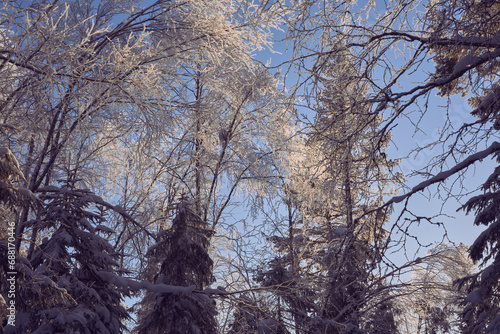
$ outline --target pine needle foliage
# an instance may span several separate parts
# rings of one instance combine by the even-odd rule
[[[213,262],[208,253],[208,248],[212,231],[207,229],[202,219],[189,207],[189,203],[183,199],[178,205],[177,212],[170,229],[163,230],[158,235],[158,242],[148,250],[148,256],[151,266],[158,270],[154,277],[152,282],[197,289],[203,289],[214,281],[212,270]],[[215,302],[204,293],[164,293],[148,292],[141,303],[142,307],[139,313],[139,324],[136,329],[137,333],[146,334],[202,333],[207,334],[216,333],[216,313]]]

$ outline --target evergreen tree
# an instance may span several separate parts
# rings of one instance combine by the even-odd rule
[[[109,275],[120,276],[117,254],[105,238],[115,232],[105,225],[104,200],[87,190],[77,189],[74,181],[70,180],[61,188],[51,186],[42,188],[40,197],[46,204],[39,217],[30,223],[37,225],[41,234],[46,236],[34,253],[30,263],[24,266],[21,286],[18,301],[18,318],[22,319],[16,327],[16,333],[37,331],[55,333],[121,333],[125,328],[123,321],[129,317],[127,310],[121,303],[123,296],[128,294],[127,289],[109,282]]]
[[[151,267],[157,270],[152,282],[197,289],[203,289],[214,281],[212,270],[213,263],[208,253],[208,248],[212,232],[206,228],[205,223],[190,207],[188,201],[182,200],[178,205],[176,215],[172,222],[171,228],[160,232],[158,236],[158,242],[149,249],[148,254]],[[135,331],[142,334],[163,334],[186,333],[205,334],[216,333],[216,312],[215,301],[203,293],[160,293],[148,292],[141,303],[142,307],[139,313],[139,324]]]
[[[383,227],[388,218],[387,211],[377,210],[384,202],[384,196],[392,194],[391,185],[399,181],[399,176],[390,172],[396,163],[387,159],[385,152],[391,138],[378,130],[381,119],[370,112],[371,105],[364,98],[368,91],[368,82],[358,75],[349,55],[340,43],[331,45],[332,52],[327,58],[317,60],[324,63],[322,75],[317,78],[320,91],[318,95],[315,122],[312,124],[307,145],[318,158],[310,161],[309,189],[319,195],[312,201],[303,203],[304,222],[309,220],[308,224],[315,243],[322,245],[315,255],[315,261],[321,272],[318,283],[322,291],[319,300],[321,307],[317,318],[311,321],[310,331],[317,330],[331,333],[358,332],[370,322],[373,331],[375,323],[363,316],[371,313],[366,311],[380,297],[374,290],[384,291],[383,284],[373,273],[381,259],[387,234]]]
[[[428,7],[429,29],[432,33],[434,42],[430,44],[436,67],[434,77],[442,81],[438,87],[440,95],[448,96],[460,93],[464,96],[469,95],[468,102],[473,109],[471,114],[477,117],[479,123],[484,124],[483,134],[475,136],[486,142],[485,138],[496,137],[500,127],[499,105],[500,83],[497,74],[499,68],[498,49],[489,43],[497,36],[500,23],[498,12],[500,8],[498,2],[460,0],[458,1],[437,1]],[[462,316],[464,333],[496,333],[500,331],[500,298],[498,297],[500,289],[500,246],[499,242],[500,226],[498,218],[500,176],[500,167],[496,167],[494,171],[480,187],[483,193],[469,199],[461,208],[468,213],[475,212],[474,225],[483,225],[488,227],[478,237],[469,249],[470,258],[484,267],[480,273],[464,277],[459,282],[459,287],[466,287],[469,293],[464,302],[465,308]],[[497,150],[498,143],[494,142],[486,155],[494,154],[499,162]],[[452,12],[460,13],[456,16],[447,14]],[[476,161],[477,154],[469,159]],[[474,41],[473,45],[468,41]]]
[[[395,317],[402,312],[395,306],[389,291],[381,294],[381,296],[377,298],[376,304],[372,306],[365,318],[366,320],[364,326],[365,332],[371,334],[394,334],[399,333],[398,324]]]
[[[245,295],[241,295],[236,301],[236,307],[233,316],[233,320],[230,326],[229,334],[238,334],[251,333],[257,330],[258,313],[260,313],[260,309],[249,297]]]
[[[281,320],[282,327],[294,328],[296,333],[300,333],[307,327],[309,319],[309,314],[314,313],[317,309],[314,303],[317,292],[314,286],[315,281],[307,285],[307,269],[298,270],[294,270],[289,260],[290,252],[283,252],[282,255],[276,256],[273,260],[269,261],[265,267],[259,269],[255,280],[259,283],[275,296],[273,304],[277,314],[276,318]],[[289,238],[285,238],[279,239],[273,236],[273,241],[275,245],[280,243],[283,245]],[[291,316],[287,320],[287,314]]]
[[[253,333],[266,334],[287,334],[288,332],[283,324],[276,320],[269,310],[264,306],[258,305],[258,303],[246,295],[242,294],[239,298],[236,299],[236,306],[231,325],[228,334],[249,334]]]
[[[290,184],[281,185],[282,193],[280,204],[274,209],[278,215],[277,221],[286,223],[284,231],[280,231],[266,240],[272,244],[273,257],[258,268],[254,280],[272,294],[273,298],[267,298],[268,304],[272,303],[277,312],[277,318],[289,328],[294,328],[294,333],[303,333],[306,329],[310,320],[310,315],[318,312],[317,302],[319,293],[317,271],[317,252],[313,238],[310,234],[311,230],[304,233],[299,209],[300,205],[298,193],[290,188]],[[286,212],[284,216],[279,215]]]
[[[465,308],[463,312],[463,333],[498,333],[500,329],[500,224],[499,216],[500,210],[500,167],[496,167],[494,172],[488,178],[482,187],[484,193],[470,199],[462,208],[468,212],[475,211],[476,215],[474,224],[488,226],[479,236],[471,246],[469,252],[472,260],[479,263],[483,268],[479,273],[462,278],[459,283],[467,287],[469,294],[464,300]]]

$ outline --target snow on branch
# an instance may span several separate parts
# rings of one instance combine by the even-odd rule
[[[155,284],[145,281],[136,281],[132,279],[121,277],[107,271],[99,271],[98,273],[101,278],[106,281],[118,287],[118,288],[126,290],[129,289],[133,291],[138,291],[143,289],[147,290],[151,292],[162,293],[191,293],[195,290],[195,286],[193,285],[186,287],[169,285],[165,284]]]
[[[196,290],[195,285],[185,286],[178,286],[159,283],[153,283],[145,281],[138,281],[133,279],[122,277],[108,271],[101,270],[103,271],[98,271],[98,275],[105,281],[110,283],[121,289],[134,291],[145,290],[156,293],[169,293],[176,294],[183,293],[187,294],[194,293],[200,293],[210,295],[220,295],[220,296],[233,294],[237,293],[241,293],[241,291],[230,293],[223,288],[219,287],[217,289],[209,288],[202,290]]]
[[[442,86],[449,83],[465,74],[467,72],[491,60],[500,56],[500,47],[492,51],[486,52],[479,56],[474,56],[468,55],[458,61],[454,68],[452,73],[446,75],[435,79],[425,84],[416,86],[409,90],[395,94],[390,100],[395,101],[400,99],[403,97],[412,95],[420,91],[421,92],[413,96],[413,97],[406,106],[413,102],[419,96],[433,88]],[[382,110],[388,101],[386,96],[382,101],[386,102],[377,107],[377,110]]]
[[[476,153],[470,156],[450,169],[439,173],[433,177],[413,187],[411,191],[405,194],[400,196],[396,196],[390,199],[384,206],[387,206],[394,203],[399,203],[408,198],[415,193],[424,189],[435,183],[441,182],[445,180],[452,175],[466,168],[477,161],[483,159],[496,152],[500,151],[500,143],[494,141],[488,148],[482,151]]]
[[[471,69],[475,68],[499,56],[500,56],[500,48],[496,48],[495,50],[483,53],[482,55],[478,56],[467,55],[458,61],[454,68],[452,73],[444,77],[438,78],[429,84],[436,86],[440,86],[450,82],[458,78]]]

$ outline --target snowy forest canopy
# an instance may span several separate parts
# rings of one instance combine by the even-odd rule
[[[136,2],[132,0],[14,1],[2,1],[0,15],[0,253],[3,260],[0,270],[0,333],[259,333],[302,334],[327,333],[500,333],[500,142],[496,142],[500,128],[500,2],[486,0],[376,1],[327,1],[165,0]],[[468,214],[468,225],[483,226],[471,246],[449,240],[444,221],[447,211],[437,215],[415,201],[424,193],[437,202]],[[422,132],[428,123],[439,131],[424,145],[413,145],[412,135]],[[437,227],[439,243],[425,244],[420,235]],[[452,100],[467,104],[466,117],[454,118]],[[413,159],[426,162],[416,168],[401,168]],[[471,169],[486,166],[487,174],[471,176]],[[408,149],[404,156],[396,155],[398,145]]]

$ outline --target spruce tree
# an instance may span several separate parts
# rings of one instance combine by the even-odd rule
[[[106,226],[103,208],[98,207],[106,202],[88,190],[76,188],[74,181],[69,180],[61,187],[50,186],[40,189],[40,197],[45,203],[44,210],[31,223],[37,225],[41,234],[46,236],[34,252],[30,263],[26,264],[22,272],[23,285],[20,291],[18,319],[22,319],[16,327],[17,332],[75,333],[121,333],[125,328],[123,321],[130,316],[122,303],[123,296],[128,294],[128,288],[109,282],[109,275],[120,276],[118,257],[105,237],[114,232]]]
[[[287,334],[289,333],[283,324],[276,320],[269,309],[253,300],[248,295],[243,294],[238,298],[236,298],[236,306],[235,311],[233,314],[233,319],[228,334],[249,334],[253,333],[272,334]]]
[[[460,287],[466,287],[469,294],[464,300],[465,307],[462,316],[463,324],[462,333],[498,333],[500,329],[500,224],[499,216],[500,212],[500,167],[496,167],[494,171],[482,186],[483,193],[468,200],[462,208],[468,213],[475,212],[476,216],[473,224],[488,226],[470,247],[469,252],[471,259],[482,267],[481,271],[476,274],[463,278],[458,282]]]
[[[158,242],[149,249],[147,254],[152,268],[156,268],[157,272],[153,278],[153,283],[185,287],[201,290],[213,282],[212,268],[213,262],[208,253],[208,248],[212,231],[207,229],[202,219],[190,208],[190,204],[183,199],[178,205],[176,215],[172,222],[171,228],[160,232],[158,236]],[[182,292],[162,293],[148,292],[141,303],[141,309],[139,313],[139,324],[135,331],[141,334],[171,334],[180,333],[207,334],[216,333],[216,312],[215,301],[204,293]]]

